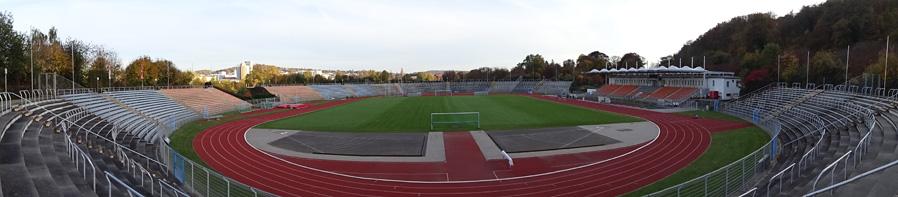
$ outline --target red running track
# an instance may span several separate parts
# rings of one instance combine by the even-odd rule
[[[258,124],[358,100],[353,99],[322,104],[302,109],[254,117],[218,125],[203,131],[193,141],[198,155],[214,169],[235,180],[256,188],[279,195],[288,196],[415,196],[423,195],[432,196],[463,195],[490,196],[538,196],[559,195],[582,196],[617,196],[637,189],[657,181],[684,167],[701,155],[710,144],[710,133],[744,127],[750,124],[708,119],[693,119],[688,116],[662,113],[570,100],[553,99],[548,97],[532,96],[548,100],[639,117],[657,124],[661,132],[654,142],[630,154],[605,162],[573,170],[540,176],[498,181],[491,181],[468,183],[413,183],[367,180],[322,172],[302,167],[269,156],[251,147],[244,139],[245,131]],[[369,166],[354,166],[359,169]]]

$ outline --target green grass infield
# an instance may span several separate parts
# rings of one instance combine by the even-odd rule
[[[412,132],[519,129],[557,127],[616,123],[645,121],[635,117],[558,103],[535,98],[515,95],[486,95],[482,96],[413,97],[390,97],[370,98],[318,111],[261,124],[256,128],[325,131],[372,132]],[[479,112],[480,128],[473,122],[436,124],[431,130],[431,113],[450,113],[452,112]],[[461,115],[437,116],[435,120],[464,122],[477,120],[476,115]]]

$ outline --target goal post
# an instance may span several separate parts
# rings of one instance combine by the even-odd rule
[[[447,95],[452,96],[452,90],[435,90],[434,93],[435,96],[440,96],[441,92],[443,94],[449,94]]]
[[[464,124],[476,124],[476,128],[480,128],[480,112],[454,112],[452,113],[431,113],[431,129],[434,129],[434,125],[450,124],[454,127]]]

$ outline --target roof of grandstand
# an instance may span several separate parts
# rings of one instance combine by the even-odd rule
[[[659,74],[674,75],[697,75],[712,76],[735,77],[733,72],[712,71],[706,70],[702,67],[697,67],[689,68],[691,67],[662,66],[648,68],[646,67],[637,68],[633,67],[629,68],[604,68],[600,70],[594,69],[586,73],[608,73],[616,75],[644,75],[651,74],[655,75]]]

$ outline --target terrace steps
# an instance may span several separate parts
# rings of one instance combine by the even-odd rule
[[[394,83],[393,85],[395,86],[398,91],[398,92],[403,93],[403,90],[399,84],[400,83]]]
[[[349,90],[349,94],[350,92],[353,96],[358,97],[358,94],[356,92],[346,85],[342,85],[348,92]]]
[[[106,94],[101,93],[100,95],[109,100],[114,102],[115,103],[136,114],[148,120],[157,124],[159,124],[159,122],[152,118],[142,113],[131,107],[112,97]]]
[[[760,120],[765,121],[766,121],[771,119],[794,107],[815,96],[823,92],[825,90],[818,89],[804,95],[801,97],[780,108],[776,111],[765,117]]]

